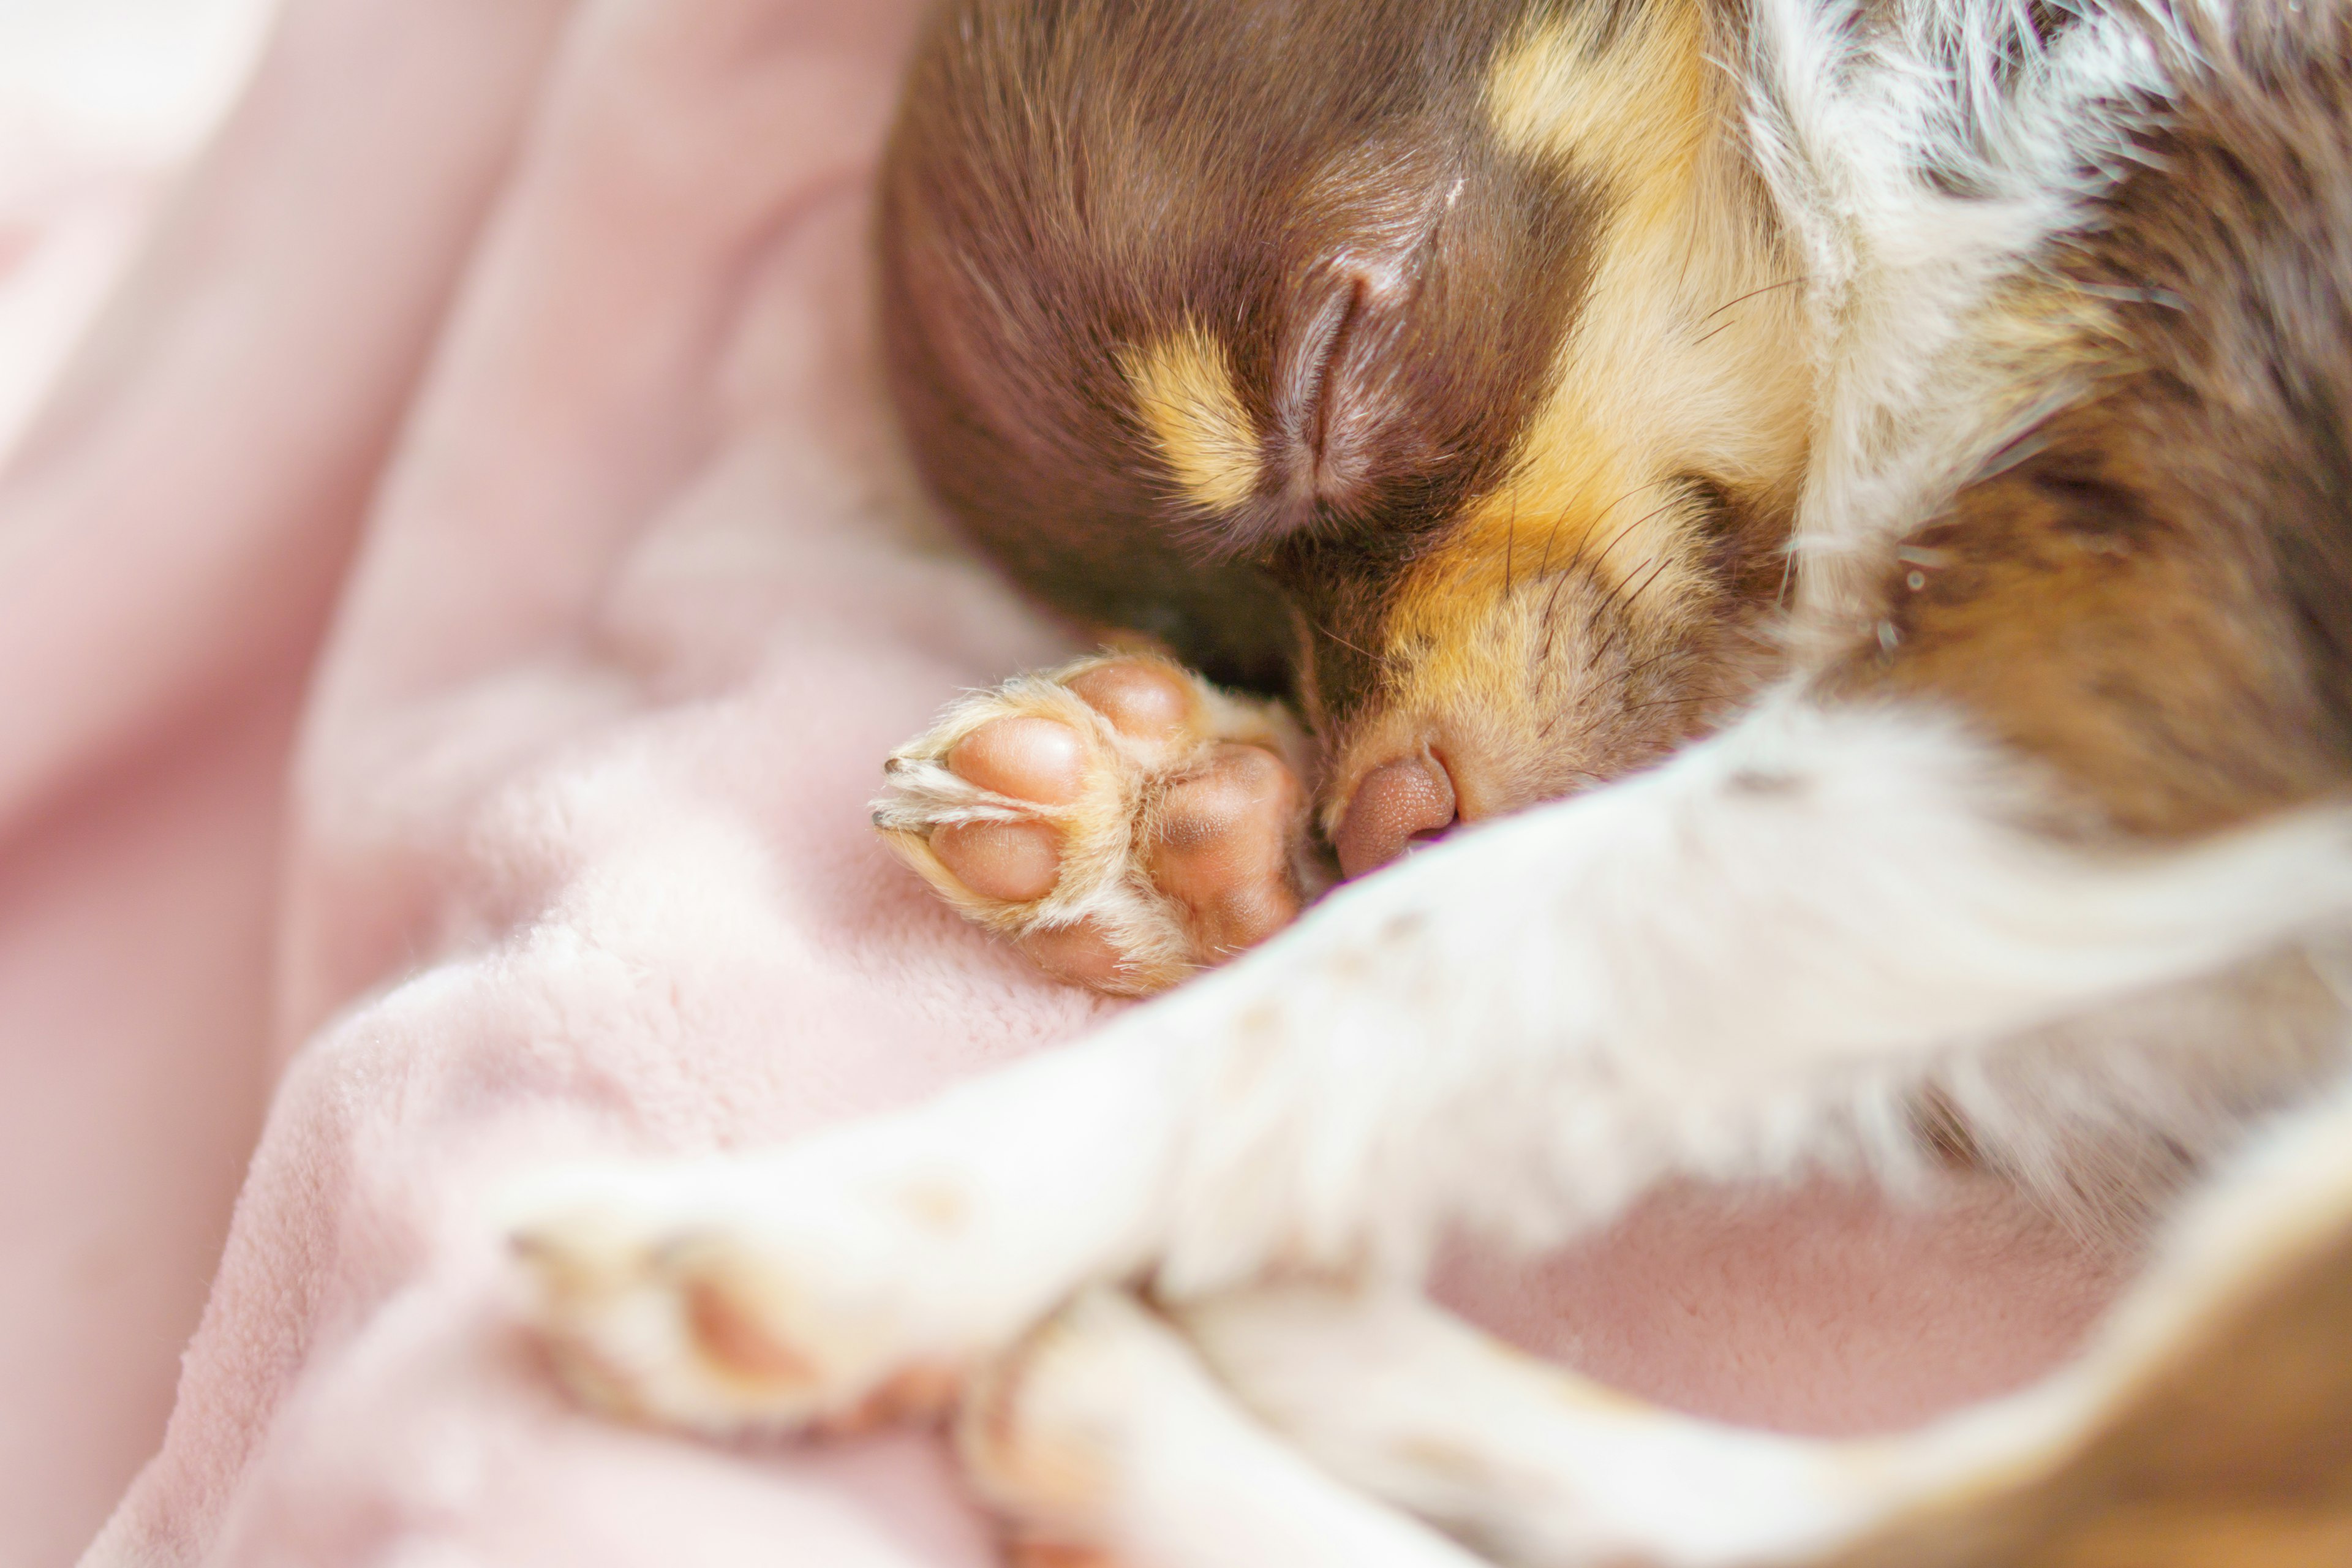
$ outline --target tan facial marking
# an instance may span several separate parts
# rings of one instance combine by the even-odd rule
[[[1342,798],[1360,769],[1431,744],[1458,775],[1465,820],[1552,795],[1578,781],[1559,760],[1573,756],[1587,784],[1687,733],[1740,679],[1666,689],[1676,650],[1708,647],[1712,619],[1740,611],[1727,596],[1725,540],[1706,497],[1716,486],[1738,506],[1741,552],[1770,549],[1762,529],[1792,517],[1813,418],[1811,353],[1795,261],[1738,135],[1738,104],[1702,6],[1662,0],[1602,27],[1595,11],[1533,24],[1497,54],[1483,99],[1493,134],[1518,154],[1556,166],[1585,193],[1581,290],[1503,479],[1467,508],[1389,602],[1378,647],[1385,696],[1378,720],[1349,737],[1333,768],[1331,798]],[[1637,710],[1609,673],[1627,667],[1653,671]],[[1606,626],[1614,662],[1593,660],[1580,639]]]
[[[1498,582],[1510,566],[1579,560],[1614,591],[1659,571],[1675,579],[1688,520],[1665,481],[1692,470],[1765,489],[1795,481],[1811,405],[1806,356],[1796,349],[1793,266],[1772,237],[1757,192],[1720,132],[1732,113],[1697,6],[1669,5],[1642,10],[1604,38],[1596,9],[1534,27],[1500,56],[1488,81],[1486,106],[1497,137],[1524,153],[1561,163],[1594,187],[1608,215],[1584,301],[1556,363],[1552,392],[1527,431],[1515,477],[1484,502],[1474,521],[1479,556]],[[1675,597],[1675,582],[1652,580],[1647,592],[1662,602]]]
[[[1188,326],[1169,337],[1120,354],[1121,368],[1136,397],[1138,408],[1187,498],[1206,509],[1230,509],[1248,500],[1259,483],[1260,458],[1258,437],[1238,395],[1224,346],[1195,327]]]
[[[1589,7],[1528,29],[1515,45],[1500,53],[1487,80],[1486,106],[1490,122],[1503,144],[1523,153],[1571,160],[1589,175],[1615,184],[1618,200],[1670,205],[1703,140],[1708,86],[1702,19],[1693,5],[1645,6],[1624,17],[1613,36],[1602,36],[1603,7]]]

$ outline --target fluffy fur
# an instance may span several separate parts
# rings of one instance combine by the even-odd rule
[[[573,1172],[519,1196],[512,1222],[543,1283],[543,1324],[581,1384],[622,1409],[710,1430],[792,1426],[856,1409],[918,1368],[963,1370],[1005,1356],[1066,1300],[1080,1304],[974,1400],[967,1449],[1007,1510],[1148,1563],[1464,1563],[1463,1549],[1339,1489],[1233,1412],[1163,1330],[1099,1289],[1140,1283],[1192,1331],[1244,1400],[1342,1476],[1512,1562],[2060,1563],[2080,1543],[2186,1564],[2335,1561],[2352,1511],[2352,1402],[2336,1366],[2352,1200],[2341,1169],[2352,828],[2340,802],[2352,745],[2352,584],[2342,412],[2352,404],[2352,100],[2346,9],[2094,10],[2074,20],[1978,5],[1762,0],[1738,14],[1748,144],[1802,271],[1818,400],[1796,514],[1794,670],[1724,730],[1617,784],[1481,828],[1332,895],[1284,938],[1081,1042],[886,1120],[699,1168]],[[2284,1106],[2316,1105],[2228,1191],[2084,1367],[2038,1393],[1866,1460],[1544,1394],[1539,1379],[1401,1300],[1447,1223],[1536,1247],[1601,1221],[1671,1175],[1765,1181],[1825,1166],[1916,1187],[1954,1155],[2006,1172],[2087,1216],[2133,1212]],[[2218,1400],[2291,1480],[2221,1485],[2228,1454],[2176,1436]],[[1258,1291],[1306,1272],[1373,1290],[1302,1309]],[[2151,1534],[2116,1474],[2138,1475],[2176,1527]]]

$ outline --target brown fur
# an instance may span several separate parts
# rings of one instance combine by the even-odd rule
[[[1884,620],[1831,678],[1849,690],[1929,697],[1958,705],[1988,731],[2043,765],[2093,824],[2155,837],[2195,834],[2321,797],[2352,779],[2352,42],[2338,7],[2324,7],[2316,19],[2206,40],[2205,62],[2181,70],[2188,88],[2143,133],[2143,156],[2053,258],[2047,274],[2003,302],[1990,336],[2039,342],[2019,388],[2081,375],[2091,392],[2036,427],[1898,552],[1886,573]]]
[[[950,507],[1024,583],[1079,617],[1152,633],[1212,674],[1295,693],[1327,747],[1327,816],[1366,769],[1416,745],[1443,747],[1467,816],[1505,811],[1643,764],[1721,717],[1765,677],[1811,399],[1786,258],[1738,148],[1727,92],[1706,64],[1727,25],[1690,0],[955,0],[924,42],[886,175],[883,237],[891,367],[918,458]],[[2180,98],[2148,110],[2139,162],[1978,324],[2021,406],[2062,403],[1887,555],[1875,613],[1819,680],[1852,701],[1925,700],[1956,710],[2050,780],[2069,830],[2172,840],[2341,793],[2352,768],[2352,34],[2330,5],[2261,9],[2178,60]],[[2352,1229],[2338,1228],[2195,1331],[2080,1445],[1901,1525],[1843,1560],[1848,1568],[2284,1568],[2352,1562]]]
[[[1215,5],[1187,0],[954,0],[923,41],[884,177],[885,322],[897,392],[919,460],[952,510],[1023,582],[1083,621],[1151,634],[1213,677],[1294,694],[1324,748],[1327,817],[1370,766],[1425,749],[1444,757],[1466,818],[1515,809],[1650,762],[1724,714],[1771,666],[1762,627],[1779,595],[1809,404],[1790,265],[1737,143],[1737,116],[1717,68],[1723,22],[1692,0],[1269,0]]]
[[[2346,1326],[2352,1323],[2352,1214],[2340,1213],[2315,1243],[2285,1248],[2215,1313],[2185,1331],[2088,1434],[2020,1477],[1989,1478],[1969,1494],[1914,1513],[1823,1568],[2336,1568],[2352,1559],[2352,1356],[2346,1353]]]
[[[2175,66],[2181,93],[2152,112],[2135,163],[2035,280],[2001,301],[1985,334],[1992,344],[2029,343],[2017,395],[2080,381],[2088,390],[2037,426],[1888,562],[1878,621],[1824,679],[1859,700],[1896,694],[1953,704],[2057,783],[2075,828],[2163,839],[2196,835],[2342,794],[2352,775],[2352,23],[2341,5],[2248,12],[2234,37],[2206,27]],[[2091,1433],[2019,1474],[1993,1477],[1833,1559],[1838,1568],[2332,1568],[2352,1558],[2352,1199],[2336,1194],[2332,1219],[2309,1244],[2284,1247],[2214,1314],[2186,1327]]]

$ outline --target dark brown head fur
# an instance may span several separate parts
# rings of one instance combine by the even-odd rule
[[[1327,826],[1367,772],[1401,756],[1437,758],[1470,818],[1560,795],[1660,755],[1749,689],[1766,660],[1756,629],[1777,596],[1809,405],[1792,275],[1740,150],[1727,88],[1707,58],[1718,24],[1688,0],[953,0],[921,44],[884,180],[885,323],[897,393],[919,463],[957,517],[1026,584],[1087,623],[1149,633],[1220,679],[1295,694],[1324,747]]]

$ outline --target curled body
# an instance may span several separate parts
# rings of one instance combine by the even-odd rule
[[[803,1425],[903,1389],[909,1368],[970,1374],[965,1451],[990,1495],[1035,1528],[1152,1563],[1502,1562],[2323,1563],[2352,1540],[2352,1395],[2340,1375],[2352,1192],[2341,1171],[2352,863],[2352,8],[1883,3],[1001,5],[959,0],[929,34],[884,193],[893,353],[917,449],[950,509],[1041,594],[1161,645],[970,700],[897,759],[882,824],[959,904],[1081,981],[1149,990],[1223,964],[1084,1041],[888,1118],[757,1157],[553,1177],[517,1203],[551,1337],[586,1388],[633,1412],[709,1429]],[[1623,1412],[1493,1355],[1410,1296],[1440,1226],[1547,1246],[1678,1174],[1752,1181],[1827,1167],[1917,1190],[1957,1156],[2100,1222],[2137,1218],[2296,1107],[2079,1370],[1951,1428],[1862,1458]],[[1297,729],[1166,658],[1296,704]],[[1310,909],[1318,831],[1353,877]],[[1675,1489],[1733,1500],[1696,1524]]]

